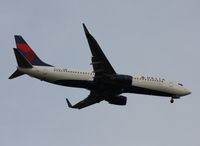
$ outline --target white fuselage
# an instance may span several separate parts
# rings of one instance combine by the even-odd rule
[[[92,83],[95,75],[94,73],[90,72],[75,70],[71,70],[62,68],[50,67],[37,66],[33,66],[33,68],[18,68],[19,71],[28,75],[35,78],[52,83],[71,87],[87,88],[85,85],[81,86],[81,84],[86,83],[84,82],[91,83]],[[133,89],[127,92],[152,95],[157,95],[156,92],[164,93],[163,96],[171,95],[174,98],[178,98],[182,96],[190,94],[190,92],[188,89],[184,88],[182,84],[164,80],[165,79],[158,78],[139,76],[132,78],[132,83]],[[63,81],[64,79],[65,83],[65,84],[56,81]],[[79,85],[75,85],[78,83],[72,81],[78,81]],[[149,91],[156,91],[154,92],[146,92],[146,90]],[[68,82],[70,82],[71,83],[69,85]],[[134,91],[134,90],[138,90],[139,91]]]

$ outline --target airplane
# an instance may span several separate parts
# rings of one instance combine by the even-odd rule
[[[82,88],[86,89],[90,91],[88,97],[74,105],[73,106],[67,98],[66,99],[69,108],[81,109],[100,102],[104,100],[111,104],[125,106],[127,102],[127,98],[121,94],[126,93],[131,93],[157,96],[170,97],[170,102],[173,103],[174,99],[178,99],[183,96],[191,94],[191,91],[184,87],[183,84],[171,81],[168,81],[162,78],[153,77],[145,76],[133,76],[122,74],[118,74],[114,69],[105,55],[97,42],[93,36],[89,32],[84,23],[83,22],[83,27],[90,49],[92,56],[91,60],[92,62],[93,71],[88,71],[74,70],[63,68],[54,67],[54,66],[46,63],[41,60],[32,49],[20,35],[15,35],[16,48],[14,48],[14,52],[18,66],[16,71],[8,79],[13,79],[17,77],[21,76],[25,74],[40,80],[59,85],[71,87]]]

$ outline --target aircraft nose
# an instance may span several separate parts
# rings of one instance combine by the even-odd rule
[[[191,91],[187,89],[184,90],[184,95],[188,95],[191,94]]]

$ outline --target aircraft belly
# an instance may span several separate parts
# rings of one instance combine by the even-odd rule
[[[150,89],[136,86],[132,86],[132,87],[124,91],[128,91],[126,92],[130,93],[143,94],[148,95],[163,96],[168,96],[169,97],[173,95],[171,94],[166,92]]]
[[[154,83],[156,84],[150,83],[143,83],[139,82],[141,83],[136,83],[133,85],[132,86],[129,90],[131,93],[144,94],[149,95],[164,96],[173,96],[171,95],[173,94],[168,91],[166,91],[166,87],[160,83]]]
[[[88,81],[90,80],[86,81],[88,80],[75,80],[64,79],[60,80],[57,80],[53,82],[55,84],[65,86],[72,87],[83,88],[90,89],[94,88],[94,86],[93,81]]]

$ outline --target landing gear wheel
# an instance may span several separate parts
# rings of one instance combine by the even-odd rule
[[[172,97],[170,101],[172,103],[174,103],[174,99]]]

